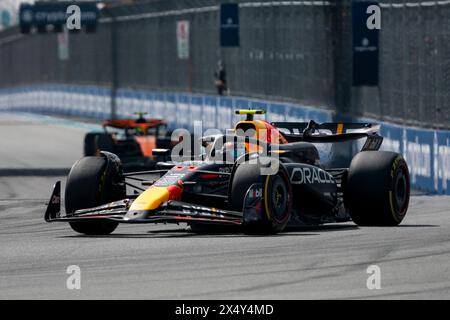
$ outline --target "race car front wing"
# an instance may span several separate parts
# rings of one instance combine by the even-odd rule
[[[110,220],[122,223],[168,223],[191,222],[197,222],[215,224],[241,225],[243,220],[243,216],[242,212],[213,208],[184,202],[171,200],[163,203],[158,209],[141,213],[135,217],[128,211],[133,200],[127,199],[117,201],[91,208],[78,210],[69,214],[61,215],[61,184],[59,180],[54,186],[52,194],[44,217],[46,222],[76,222],[92,220]]]

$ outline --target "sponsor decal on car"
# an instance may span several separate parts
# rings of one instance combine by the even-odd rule
[[[262,188],[254,187],[253,187],[248,191],[247,196],[250,199],[255,199],[260,198],[264,195],[263,194]]]
[[[54,204],[59,204],[61,199],[60,196],[54,195],[51,200],[51,203]]]
[[[179,180],[183,180],[183,179],[186,175],[186,173],[184,172],[179,173],[171,172],[162,177],[156,182],[155,182],[154,186],[163,187],[164,187],[176,184]]]
[[[299,168],[294,168],[291,175],[290,179],[292,184],[330,184],[335,183],[334,179],[329,174],[324,171],[314,167],[301,167]]]
[[[217,209],[217,208],[192,205],[183,205],[182,207],[182,211],[183,213],[200,215],[205,216],[214,216],[222,218],[224,218],[224,213],[226,213],[225,211]]]

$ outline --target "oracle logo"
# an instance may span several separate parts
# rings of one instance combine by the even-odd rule
[[[335,182],[332,176],[331,176],[326,172],[317,168],[302,167],[300,168],[295,168],[292,172],[290,179],[292,184],[329,184]]]

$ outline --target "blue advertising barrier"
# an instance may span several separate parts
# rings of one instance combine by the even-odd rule
[[[308,121],[312,119],[318,122],[332,121],[334,116],[332,111],[305,106],[238,97],[223,97],[182,93],[142,91],[122,88],[117,91],[117,115],[122,118],[134,117],[133,112],[147,112],[149,117],[166,119],[171,129],[184,128],[192,130],[195,121],[201,121],[202,130],[215,129],[225,130],[231,128],[238,118],[234,113],[235,108],[259,108],[267,110],[266,118],[272,121]],[[429,193],[450,194],[450,131],[407,127],[370,119],[354,119],[354,121],[377,122],[381,124],[381,134],[385,138],[381,149],[399,152],[404,156],[409,165],[411,173],[411,181],[414,187]],[[5,89],[0,89],[0,111],[19,111],[101,119],[109,118],[110,112],[110,90],[101,87],[49,84]]]
[[[443,194],[450,194],[450,131],[438,130],[429,130],[420,128],[408,127],[404,127],[383,122],[381,127],[380,134],[385,137],[382,147],[383,150],[389,150],[398,152],[403,155],[410,168],[411,181],[413,186],[418,189],[428,192]]]

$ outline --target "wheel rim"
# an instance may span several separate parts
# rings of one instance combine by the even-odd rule
[[[409,184],[408,175],[403,166],[397,169],[394,187],[394,198],[396,206],[400,215],[405,213],[409,201]]]
[[[284,182],[283,178],[279,176],[276,176],[273,181],[272,190],[272,208],[274,217],[277,221],[281,221],[285,218],[288,207],[288,191]]]

